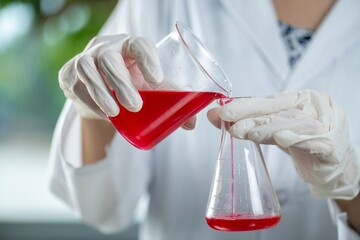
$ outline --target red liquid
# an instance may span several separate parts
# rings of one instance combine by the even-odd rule
[[[127,110],[118,103],[120,107],[120,113],[115,117],[109,117],[109,118],[118,131],[132,144],[137,148],[146,150],[150,149],[183,124],[187,120],[209,104],[214,100],[226,96],[212,92],[191,92],[169,91],[139,91],[140,94],[143,100],[143,108],[138,112],[131,112]]]
[[[219,216],[208,218],[206,218],[207,224],[212,228],[216,230],[223,231],[247,231],[264,229],[272,227],[276,225],[280,221],[281,215],[260,215],[256,216],[252,215],[235,215],[231,216],[223,215],[224,216]]]

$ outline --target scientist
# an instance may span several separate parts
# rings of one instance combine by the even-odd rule
[[[134,223],[138,205],[146,196],[149,200],[146,215],[141,221],[139,236],[140,240],[185,239],[290,239],[318,239],[339,240],[360,239],[359,153],[360,149],[360,18],[360,0],[328,0],[324,1],[284,0],[161,0],[121,0],[98,36],[89,42],[84,51],[67,62],[59,72],[59,83],[68,99],[59,118],[52,143],[49,169],[51,190],[83,221],[105,233],[121,231]],[[153,43],[158,41],[172,31],[175,21],[181,21],[192,29],[212,52],[233,83],[233,96],[256,96],[251,99],[234,101],[219,109],[214,105],[200,112],[195,119],[189,121],[182,127],[193,131],[179,129],[150,151],[138,150],[125,141],[106,119],[105,115],[114,116],[120,111],[108,87],[114,88],[120,101],[128,110],[137,111],[141,109],[142,101],[133,83],[122,58],[131,57],[135,59],[147,81],[158,82],[162,81],[162,73]],[[233,124],[229,131],[234,137],[250,139],[261,144],[269,172],[281,206],[282,219],[276,227],[261,231],[227,233],[214,231],[206,225],[205,212],[212,174],[217,155],[220,131],[216,128],[220,118]]]

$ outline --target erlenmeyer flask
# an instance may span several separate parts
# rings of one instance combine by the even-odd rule
[[[279,203],[268,174],[259,145],[251,141],[234,138],[226,131],[226,123],[222,120],[220,148],[213,178],[212,185],[209,196],[206,214],[206,220],[208,225],[215,230],[224,231],[243,231],[258,230],[273,227],[280,221],[280,208]]]

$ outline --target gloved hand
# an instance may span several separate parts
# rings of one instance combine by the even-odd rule
[[[345,113],[325,94],[310,90],[302,91],[289,91],[277,94],[264,98],[245,98],[235,99],[219,109],[213,109],[209,111],[208,116],[210,121],[215,124],[219,121],[218,117],[233,124],[228,130],[233,137],[248,139],[258,143],[269,144],[276,144],[290,154],[299,173],[310,186],[312,193],[316,196],[343,199],[351,199],[359,193],[360,174],[359,160],[349,142],[348,127]]]
[[[59,73],[59,83],[67,98],[72,99],[78,112],[82,117],[89,118],[100,118],[107,119],[107,116],[116,116],[119,112],[119,108],[110,89],[115,91],[118,99],[121,104],[130,111],[139,111],[142,106],[142,100],[127,68],[130,64],[136,61],[139,69],[147,82],[154,83],[160,83],[163,79],[163,75],[156,50],[152,42],[145,38],[133,38],[126,34],[121,34],[117,35],[96,37],[90,41],[83,52],[77,55],[65,64],[61,69]]]

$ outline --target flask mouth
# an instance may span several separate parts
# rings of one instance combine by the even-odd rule
[[[253,96],[244,96],[240,97],[231,97],[221,98],[217,100],[218,105],[223,106],[235,100],[235,101],[239,99],[243,99],[256,98]]]
[[[225,73],[215,59],[211,53],[198,37],[194,35],[190,29],[185,26],[181,22],[177,21],[175,25],[176,32],[177,32],[180,38],[180,41],[190,56],[193,61],[199,68],[207,77],[211,82],[215,84],[221,93],[228,97],[231,95],[232,85]],[[205,58],[197,59],[195,52],[201,52],[201,54]],[[204,65],[210,66],[212,67],[204,67]]]

